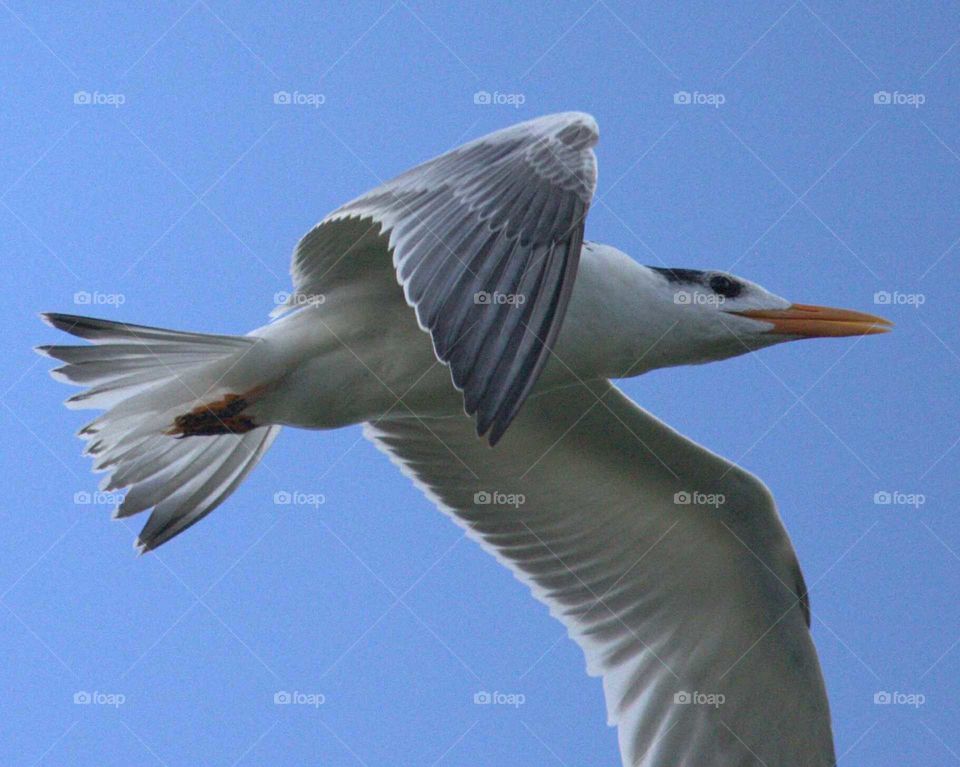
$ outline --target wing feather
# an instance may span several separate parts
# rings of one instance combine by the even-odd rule
[[[827,700],[809,631],[799,567],[770,495],[759,480],[671,430],[630,401],[608,382],[574,386],[533,396],[495,451],[476,440],[469,419],[461,416],[423,420],[401,416],[365,426],[365,433],[441,508],[533,591],[584,650],[589,673],[603,677],[609,722],[618,726],[623,765],[652,767],[770,765],[834,767],[834,756]],[[716,503],[696,502],[711,495]]]
[[[279,313],[365,276],[361,269],[370,263],[357,255],[377,249],[384,262],[390,261],[422,328],[431,334],[437,357],[450,367],[453,384],[463,392],[466,413],[476,416],[477,430],[495,444],[502,436],[530,392],[548,358],[569,302],[583,239],[584,222],[596,185],[596,160],[592,150],[598,138],[596,122],[583,113],[563,113],[532,120],[480,138],[417,167],[334,211],[302,239],[294,254],[292,268],[295,292]]]

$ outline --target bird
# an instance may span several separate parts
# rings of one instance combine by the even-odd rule
[[[48,324],[90,343],[38,346],[38,351],[65,364],[50,371],[55,379],[85,387],[65,404],[104,411],[78,431],[107,491],[126,490],[113,516],[121,518],[152,510],[135,544],[141,553],[156,549],[210,513],[236,489],[285,426],[324,430],[362,424],[363,433],[440,509],[532,591],[583,650],[588,674],[601,677],[609,725],[616,726],[623,765],[751,765],[817,767],[836,764],[828,700],[812,636],[809,597],[798,560],[771,493],[758,477],[676,432],[628,398],[613,382],[663,368],[716,362],[792,340],[883,334],[892,324],[873,314],[791,302],[746,279],[721,271],[643,266],[616,247],[584,240],[585,222],[597,186],[597,122],[584,112],[540,116],[483,136],[417,166],[328,214],[298,242],[292,260],[293,287],[265,325],[242,336],[202,334],[57,313],[41,315]]]

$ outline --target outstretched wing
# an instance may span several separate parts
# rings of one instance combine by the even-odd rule
[[[603,676],[609,722],[618,726],[624,766],[673,767],[677,765],[831,767],[835,764],[827,699],[808,625],[805,588],[796,559],[769,492],[758,479],[676,433],[630,401],[608,381],[532,395],[497,450],[488,450],[474,438],[467,418],[395,418],[366,425],[366,433],[444,511],[521,580],[563,623],[586,654],[588,673]]]
[[[367,276],[363,268],[378,260],[386,263],[390,250],[397,279],[422,328],[430,332],[436,356],[450,367],[454,385],[463,392],[466,413],[476,416],[477,431],[495,445],[521,407],[549,356],[549,350],[560,328],[576,276],[586,214],[596,186],[596,161],[592,149],[599,136],[594,118],[582,113],[563,113],[532,120],[480,138],[415,168],[331,213],[302,239],[293,256],[292,270],[295,292],[280,312]]]

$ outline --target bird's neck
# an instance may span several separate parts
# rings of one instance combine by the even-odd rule
[[[597,377],[618,378],[635,376],[657,368],[680,364],[682,360],[674,359],[679,332],[676,307],[671,303],[663,306],[665,299],[661,278],[652,270],[637,263],[624,253],[612,247],[593,243],[585,243],[568,312],[556,346],[557,364],[551,367],[565,368],[578,377]]]

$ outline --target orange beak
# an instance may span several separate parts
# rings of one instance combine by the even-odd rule
[[[891,322],[875,315],[849,310],[811,305],[794,304],[783,310],[756,310],[734,311],[730,313],[770,323],[774,326],[769,332],[779,334],[812,338],[827,337],[861,336],[888,332],[892,326]]]

